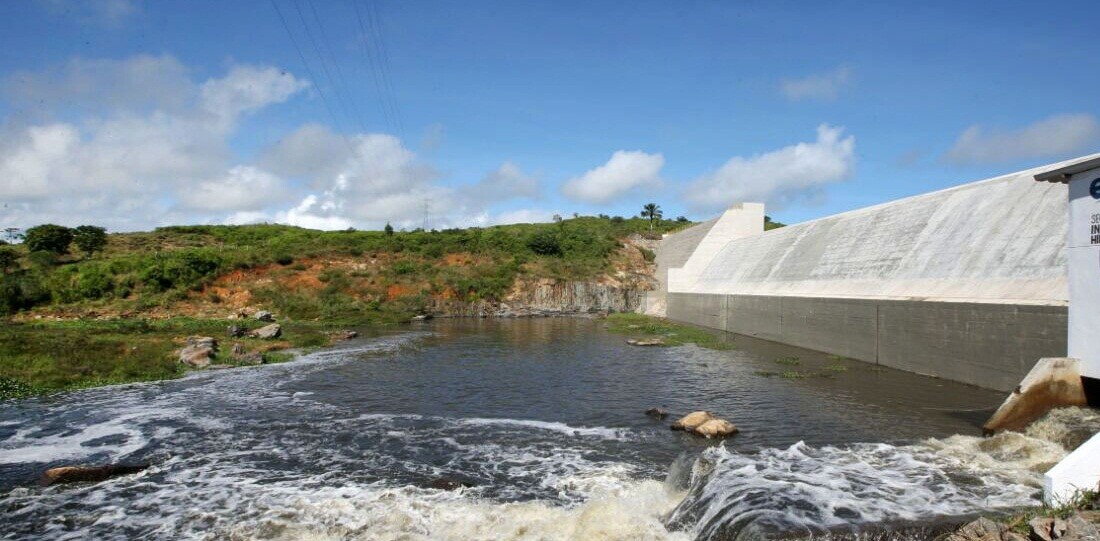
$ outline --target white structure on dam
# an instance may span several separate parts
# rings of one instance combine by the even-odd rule
[[[669,318],[1000,390],[1012,390],[1040,357],[1066,357],[1068,288],[1067,283],[1067,188],[1063,184],[1034,181],[1037,174],[1100,156],[1096,155],[989,179],[763,232],[763,206],[755,204],[736,205],[716,220],[665,238],[658,254],[659,273],[667,272],[667,313]],[[659,311],[660,302],[650,302],[651,311]]]

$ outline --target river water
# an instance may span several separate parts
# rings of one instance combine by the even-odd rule
[[[730,337],[737,349],[717,352],[696,347],[637,348],[605,330],[600,320],[575,318],[503,320],[443,320],[353,340],[286,364],[198,373],[173,381],[110,387],[0,404],[0,539],[736,539],[867,528],[871,524],[920,522],[1036,503],[1042,471],[1064,455],[1071,428],[1099,422],[1087,411],[1048,420],[1023,433],[979,439],[980,423],[1003,398],[1001,394],[747,338]],[[97,484],[39,487],[34,483],[44,469],[65,463],[151,462],[146,471]],[[735,422],[743,432],[722,443],[677,433],[642,412],[656,405],[678,415],[704,408]],[[474,486],[452,491],[429,488],[439,477],[462,481]]]

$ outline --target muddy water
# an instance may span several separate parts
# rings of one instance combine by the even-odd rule
[[[1008,434],[988,441],[976,437],[981,422],[1003,397],[987,391],[741,337],[732,337],[737,350],[713,351],[694,347],[634,348],[594,319],[557,319],[437,321],[397,332],[361,338],[287,364],[198,374],[176,381],[106,388],[0,405],[0,537],[16,539],[697,539],[752,538],[836,529],[859,529],[875,523],[934,519],[1034,503],[1042,469],[1062,456],[1087,413],[1051,420],[1029,435]],[[147,471],[98,484],[41,488],[33,485],[40,471],[55,464],[152,461]],[[677,414],[706,408],[737,423],[743,432],[722,444],[677,433],[641,412],[655,405]],[[473,488],[450,492],[427,487],[440,476],[466,482]]]

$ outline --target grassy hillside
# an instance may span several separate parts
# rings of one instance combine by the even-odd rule
[[[522,224],[481,228],[409,232],[353,231],[325,232],[278,225],[164,227],[151,232],[109,235],[105,250],[91,257],[72,254],[54,257],[28,252],[25,246],[6,247],[18,257],[16,262],[0,279],[0,312],[11,315],[28,312],[69,315],[153,315],[234,301],[270,307],[285,316],[302,319],[387,321],[421,310],[432,296],[468,301],[502,298],[518,276],[581,280],[593,278],[611,269],[622,252],[622,239],[634,234],[654,236],[690,224],[666,220],[657,222],[651,231],[649,220],[581,217],[550,224]],[[251,283],[245,293],[232,286],[247,277]]]

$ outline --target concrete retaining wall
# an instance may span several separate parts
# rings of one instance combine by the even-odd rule
[[[702,326],[798,346],[872,363],[1002,391],[1012,390],[1039,358],[1065,356],[1067,309],[1063,306],[962,302],[933,302],[912,300],[866,299],[683,293],[668,293],[668,318]]]

